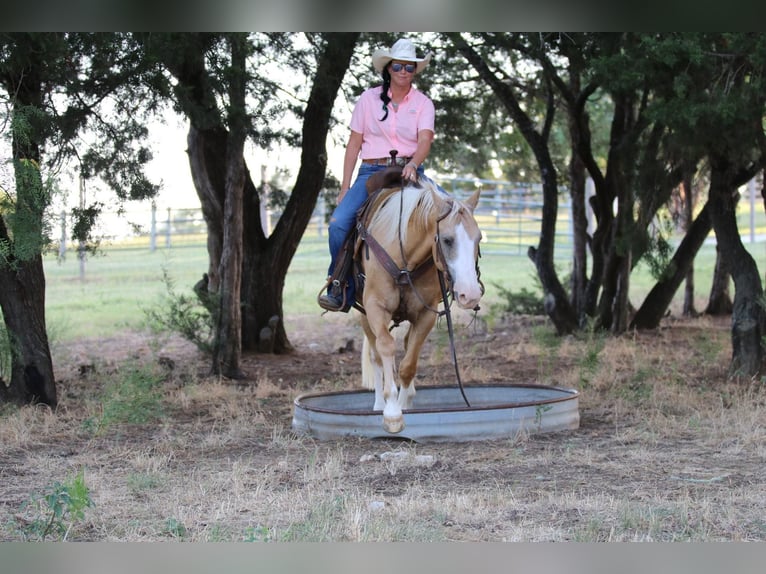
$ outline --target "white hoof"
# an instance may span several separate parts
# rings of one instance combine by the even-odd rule
[[[384,417],[383,422],[383,427],[385,431],[391,434],[396,434],[402,431],[405,428],[403,416],[399,415],[398,417]]]

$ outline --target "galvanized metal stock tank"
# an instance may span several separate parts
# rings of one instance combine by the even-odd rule
[[[307,434],[321,440],[327,440],[345,437],[388,438],[409,440],[421,443],[430,442],[457,442],[511,438],[524,434],[541,433],[575,429],[579,427],[579,393],[573,389],[530,384],[524,385],[465,385],[464,390],[470,406],[466,404],[457,386],[432,386],[418,387],[412,409],[404,410],[405,430],[395,435],[389,434],[382,428],[382,412],[373,410],[374,392],[365,390],[300,395],[295,399],[292,426],[297,433]]]

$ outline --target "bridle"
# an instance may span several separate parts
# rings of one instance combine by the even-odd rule
[[[436,220],[435,251],[435,258],[439,283],[444,304],[444,310],[442,313],[446,318],[452,359],[459,388],[465,403],[470,408],[471,406],[465,393],[460,374],[454,340],[454,333],[451,315],[451,303],[448,299],[448,294],[452,293],[452,300],[454,300],[454,291],[450,288],[453,283],[449,271],[449,267],[444,256],[441,245],[439,226],[440,222],[448,216],[451,211],[447,211]],[[484,293],[484,286],[480,279],[480,272],[478,262],[478,258],[480,258],[480,249],[478,255],[476,262],[476,272],[481,288],[482,296]],[[474,307],[474,312],[478,312],[479,306]],[[447,286],[448,282],[450,286],[449,293]]]

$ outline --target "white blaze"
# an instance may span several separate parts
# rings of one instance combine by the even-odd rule
[[[448,263],[453,283],[453,288],[455,299],[460,307],[467,308],[474,308],[482,297],[481,287],[476,272],[476,263],[474,253],[474,243],[462,223],[455,228],[455,257]]]

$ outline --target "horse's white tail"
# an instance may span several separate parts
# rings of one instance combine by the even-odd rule
[[[362,348],[362,387],[369,389],[374,389],[374,368],[372,363],[370,343],[368,338],[365,333]]]

